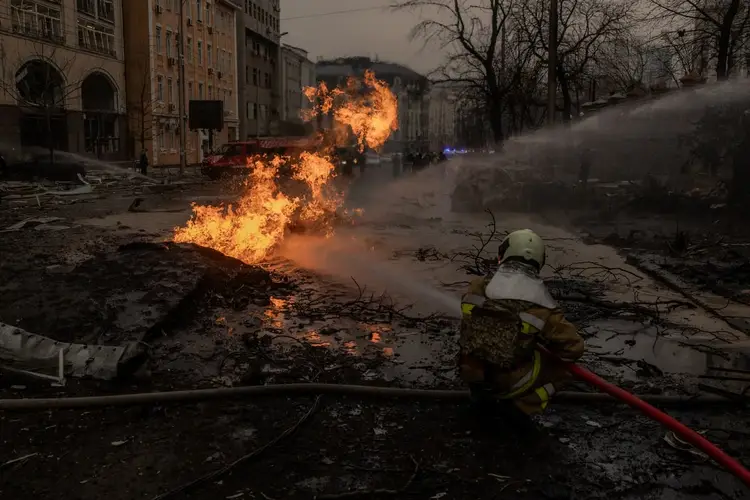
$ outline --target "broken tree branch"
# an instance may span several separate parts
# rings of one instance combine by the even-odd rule
[[[309,410],[292,426],[264,445],[230,463],[219,469],[199,477],[192,481],[160,495],[156,496],[153,500],[163,500],[193,489],[209,481],[213,481],[229,472],[236,467],[257,457],[281,441],[295,432],[316,412],[320,405],[320,401],[322,396],[318,395]]]
[[[412,474],[403,486],[397,489],[386,489],[382,488],[376,489],[361,489],[335,494],[326,494],[315,496],[316,500],[335,500],[365,496],[370,497],[380,495],[399,495],[403,493],[411,486],[418,474],[420,469],[420,464],[415,460],[413,456],[409,456],[414,464],[414,469]]]

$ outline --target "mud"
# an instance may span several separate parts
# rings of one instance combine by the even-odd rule
[[[49,264],[33,278],[27,274],[4,283],[1,292],[4,298],[0,315],[5,321],[29,331],[48,336],[61,342],[90,343],[112,345],[135,341],[145,341],[208,304],[212,297],[225,294],[234,308],[251,300],[253,293],[272,284],[268,273],[242,264],[210,250],[172,244],[133,243],[122,246],[113,252],[92,256],[79,265]],[[242,287],[247,293],[236,293]],[[71,260],[70,256],[62,256],[63,260]]]
[[[446,173],[428,170],[391,184],[385,170],[370,169],[349,203],[363,207],[367,216],[323,245],[304,236],[246,278],[241,264],[210,252],[162,243],[187,212],[127,212],[133,190],[115,190],[92,202],[45,207],[45,215],[64,217],[71,228],[53,233],[31,229],[4,234],[2,280],[40,288],[43,278],[60,285],[83,269],[95,289],[151,291],[147,283],[168,280],[182,287],[128,307],[180,311],[158,329],[146,325],[150,359],[134,377],[107,384],[73,380],[63,388],[1,375],[0,397],[69,396],[165,389],[313,381],[421,387],[461,387],[453,372],[457,321],[451,312],[468,281],[488,265],[505,230],[532,226],[548,241],[550,265],[544,276],[558,301],[586,336],[588,348],[583,364],[634,392],[695,394],[722,368],[746,369],[745,358],[731,347],[741,334],[629,263],[613,247],[585,244],[577,232],[535,216],[506,212],[496,214],[495,234],[489,237],[486,214],[451,214],[449,197],[435,187]],[[151,499],[228,466],[227,472],[167,498],[324,498],[353,492],[362,497],[583,499],[744,498],[748,492],[725,472],[703,460],[667,446],[662,428],[624,407],[603,405],[582,407],[555,405],[535,421],[537,432],[525,435],[502,419],[480,426],[465,406],[391,401],[373,402],[331,397],[322,399],[305,422],[294,428],[313,405],[313,399],[277,399],[0,415],[0,496],[11,498]],[[681,421],[701,431],[741,461],[750,461],[746,414],[730,407],[674,413]],[[216,200],[226,195],[216,187],[183,188],[175,193],[143,193],[148,210],[185,209],[193,196]],[[75,251],[91,256],[66,273],[47,276],[47,266],[60,264],[63,255]],[[8,225],[41,210],[32,206],[1,215]],[[150,263],[139,288],[133,275],[140,262]],[[93,331],[97,322],[64,314]],[[78,278],[68,285],[81,294],[87,286]],[[57,325],[49,319],[32,318],[53,330]],[[481,233],[487,246],[476,255]],[[139,316],[125,307],[119,315]],[[275,442],[290,427],[295,432]],[[185,302],[192,289],[201,293]],[[737,391],[722,381],[715,386]]]

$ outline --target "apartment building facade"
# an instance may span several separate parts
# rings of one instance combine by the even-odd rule
[[[126,91],[121,0],[0,0],[0,138],[6,155],[35,147],[56,149],[111,160],[127,158],[127,121],[125,117]]]
[[[278,126],[281,116],[281,42],[280,21],[281,9],[279,0],[243,0],[242,11],[239,12],[236,35],[237,41],[237,65],[239,69],[239,95],[240,127],[239,136],[244,139],[278,132]]]
[[[282,48],[282,107],[281,119],[286,122],[303,123],[303,112],[311,109],[312,104],[303,92],[303,88],[316,86],[315,71],[315,65],[308,57],[308,52],[303,49],[285,44]]]
[[[448,88],[437,86],[432,88],[429,94],[429,105],[428,134],[429,146],[431,151],[441,151],[447,148],[451,148],[455,147],[456,137],[455,129],[456,121],[456,97]]]
[[[140,0],[130,3],[124,13],[124,23],[128,100],[127,105],[133,155],[145,148],[152,165],[178,165],[180,161],[180,136],[179,107],[180,85],[184,87],[186,123],[189,115],[189,101],[194,100],[223,100],[224,116],[223,130],[213,133],[214,146],[237,139],[239,127],[236,52],[236,28],[239,5],[230,0],[184,0],[183,9],[184,23],[180,21],[179,0]],[[209,144],[209,131],[187,129],[185,151],[187,164],[199,163],[207,152]],[[184,56],[185,83],[180,80],[179,44],[182,40]]]

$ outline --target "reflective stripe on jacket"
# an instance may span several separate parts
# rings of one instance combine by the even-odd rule
[[[515,354],[521,357],[512,369],[496,371],[492,375],[492,385],[508,399],[529,391],[536,381],[541,370],[541,361],[539,353],[535,348],[537,344],[542,345],[555,355],[566,361],[574,361],[580,358],[584,351],[584,343],[575,326],[566,320],[561,310],[542,307],[525,301],[514,301],[513,308],[518,310],[518,316],[520,320],[520,330],[517,342],[521,347]],[[462,299],[461,309],[465,320],[469,319],[477,307],[481,308],[487,305],[488,300],[485,294],[487,279],[477,279],[471,283],[467,292]],[[550,395],[547,391],[544,395],[538,394],[544,402]],[[472,357],[472,353],[463,353]],[[528,350],[523,346],[528,346]]]

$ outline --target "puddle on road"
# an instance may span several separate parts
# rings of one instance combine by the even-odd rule
[[[666,375],[686,375],[696,377],[705,381],[718,381],[728,389],[742,391],[750,380],[746,374],[739,377],[747,382],[743,386],[739,380],[724,380],[728,377],[732,379],[732,370],[750,370],[750,359],[742,353],[725,351],[718,348],[727,344],[714,339],[699,341],[694,337],[687,337],[676,334],[666,334],[650,326],[624,320],[595,321],[586,331],[595,332],[593,336],[587,338],[587,351],[609,366],[613,372],[627,380],[636,380],[659,375],[650,367],[655,367]]]

